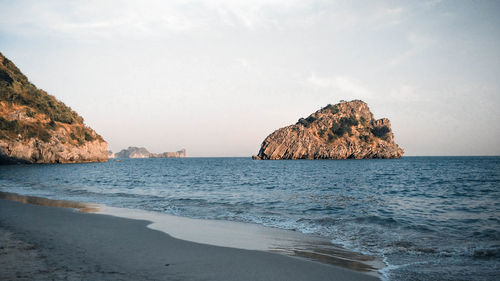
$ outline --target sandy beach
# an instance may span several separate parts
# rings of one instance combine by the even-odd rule
[[[75,209],[34,205],[0,199],[0,280],[192,280],[379,280],[366,274],[315,262],[273,253],[207,245],[176,239],[162,232],[146,228],[150,221],[121,218],[107,215],[77,212]]]

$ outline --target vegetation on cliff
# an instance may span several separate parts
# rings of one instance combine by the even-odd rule
[[[102,137],[92,132],[90,128],[85,127],[83,118],[70,108],[51,95],[33,85],[27,78],[10,60],[6,58],[0,53],[0,101],[3,109],[0,114],[14,110],[14,115],[22,118],[11,119],[0,115],[0,138],[9,138],[21,136],[26,139],[29,138],[38,137],[42,140],[48,142],[52,132],[63,124],[78,125],[71,128],[69,133],[72,139],[77,143],[81,144],[85,141],[91,141],[95,139],[102,140]]]
[[[16,67],[14,63],[0,53],[0,160],[7,159],[20,160],[24,162],[69,162],[92,161],[93,157],[89,151],[81,151],[75,155],[71,154],[72,147],[80,147],[90,142],[105,143],[102,137],[90,128],[85,126],[83,118],[63,103],[31,83],[25,75]],[[68,159],[62,159],[61,152],[66,152]],[[57,147],[58,151],[53,151],[60,143],[66,147]],[[105,159],[100,156],[95,156],[99,161]],[[19,157],[12,157],[17,153]],[[38,150],[35,154],[33,150]]]

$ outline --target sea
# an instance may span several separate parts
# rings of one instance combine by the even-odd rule
[[[347,160],[293,160],[257,161],[245,158],[122,159],[118,162],[113,159],[104,163],[41,165],[0,165],[0,191],[48,198],[97,203],[115,207],[144,210],[191,218],[242,222],[289,230],[326,238],[332,244],[357,253],[380,258],[386,266],[379,270],[382,280],[500,280],[500,157],[404,157],[400,159]]]

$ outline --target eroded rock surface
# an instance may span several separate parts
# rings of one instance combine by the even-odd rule
[[[358,100],[347,102],[341,102],[335,105],[329,105],[317,111],[306,118],[302,118],[295,124],[276,130],[263,141],[258,155],[251,157],[255,159],[271,160],[286,159],[355,159],[378,158],[400,158],[404,152],[395,142],[391,127],[390,121],[385,118],[375,120],[366,103]]]

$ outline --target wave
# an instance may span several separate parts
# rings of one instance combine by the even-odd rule
[[[268,161],[253,162],[248,159],[184,159],[180,161],[168,161],[168,165],[162,165],[167,160],[114,162],[89,165],[0,166],[0,190],[54,199],[73,200],[107,204],[116,207],[136,208],[196,218],[228,220],[253,223],[323,236],[346,248],[366,254],[386,258],[389,279],[401,280],[405,273],[409,280],[434,280],[430,277],[442,277],[444,271],[453,279],[461,280],[464,267],[483,279],[492,275],[489,267],[499,261],[500,221],[496,215],[500,212],[500,158],[416,158],[406,157],[398,161]],[[448,272],[446,268],[458,268],[457,273]],[[474,168],[470,169],[470,161],[474,162]],[[474,268],[467,267],[467,263],[474,264]]]

